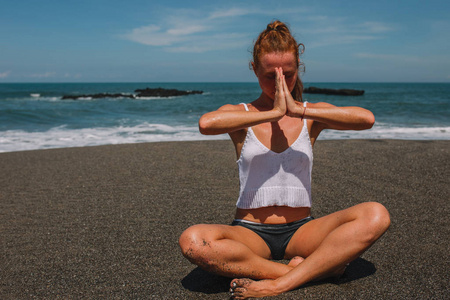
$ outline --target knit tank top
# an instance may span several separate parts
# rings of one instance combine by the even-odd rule
[[[240,191],[236,206],[242,209],[251,209],[270,206],[311,207],[311,176],[313,160],[313,154],[306,120],[304,120],[302,130],[298,137],[291,146],[281,153],[277,153],[269,149],[258,140],[251,127],[249,127],[247,133],[241,152],[240,156],[237,162],[239,170],[240,186]],[[242,103],[245,107],[246,111],[249,111],[247,105]],[[306,101],[303,106],[306,107]]]

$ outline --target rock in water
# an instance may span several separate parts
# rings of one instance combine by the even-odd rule
[[[305,93],[314,94],[322,94],[333,95],[354,96],[364,95],[364,90],[344,89],[330,89],[326,88],[308,87],[309,88],[305,88],[303,92]]]
[[[186,91],[174,89],[170,89],[156,88],[154,89],[148,88],[144,89],[139,89],[135,90],[136,95],[130,94],[124,94],[120,93],[112,94],[104,93],[81,95],[66,95],[62,96],[62,100],[68,99],[77,100],[75,99],[86,98],[96,99],[103,98],[129,98],[134,99],[137,97],[166,97],[181,96],[195,94],[202,94],[204,91]]]
[[[138,89],[134,91],[138,94],[135,96],[140,97],[166,97],[181,96],[193,94],[201,94],[204,92],[202,91],[186,91],[174,89],[153,88],[147,88],[145,89]]]

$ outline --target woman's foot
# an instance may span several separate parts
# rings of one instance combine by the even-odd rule
[[[349,264],[346,264],[346,265],[339,269],[334,273],[332,277],[336,280],[338,280],[344,275],[345,271],[347,268]]]
[[[288,264],[288,266],[289,266],[293,268],[294,268],[304,261],[304,258],[300,256],[296,256],[292,258]]]
[[[347,264],[340,268],[339,268],[332,272],[317,278],[312,281],[316,281],[314,282],[325,280],[331,280],[329,279],[336,281],[340,279],[344,275],[345,271],[349,264]]]
[[[275,280],[266,280],[254,281],[247,278],[242,279],[235,279],[231,282],[231,286],[230,291],[232,299],[239,299],[256,298],[268,296],[273,296],[281,294],[281,292],[276,292],[275,285]]]

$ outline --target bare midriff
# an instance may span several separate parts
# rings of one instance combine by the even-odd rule
[[[296,208],[284,206],[271,206],[269,207],[263,207],[255,209],[243,209],[237,208],[235,216],[235,219],[241,219],[259,223],[268,224],[281,224],[293,222],[310,216],[310,207],[298,207]]]

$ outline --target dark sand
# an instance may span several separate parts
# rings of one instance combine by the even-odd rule
[[[1,299],[57,298],[66,299],[114,298],[119,299],[228,299],[228,279],[209,274],[197,268],[182,257],[177,243],[180,233],[189,226],[198,223],[231,223],[238,189],[238,182],[234,151],[230,141],[137,144],[5,153],[0,154],[0,232],[1,252],[0,267]],[[328,281],[306,286],[280,296],[275,299],[449,299],[449,213],[450,141],[422,141],[348,140],[344,141],[318,141],[315,151],[315,168],[313,174],[313,215],[317,217],[365,201],[377,201],[385,205],[391,213],[392,225],[388,232],[367,252],[348,267],[345,277],[338,282]]]

